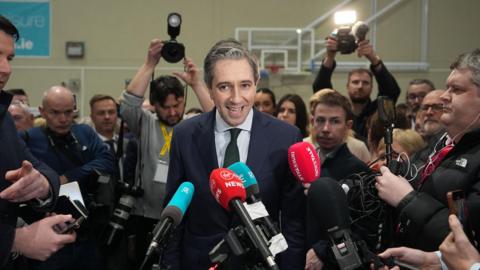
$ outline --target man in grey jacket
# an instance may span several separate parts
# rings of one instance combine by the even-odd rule
[[[135,238],[135,260],[141,260],[145,254],[150,238],[149,234],[160,218],[165,191],[165,185],[168,171],[170,143],[174,126],[182,120],[185,104],[183,86],[177,78],[172,76],[161,76],[151,81],[154,70],[160,59],[160,53],[163,43],[159,40],[154,40],[150,45],[146,61],[139,69],[123,94],[123,99],[120,109],[121,115],[128,125],[129,129],[139,140],[139,152],[136,169],[135,185],[143,190],[143,194],[136,199],[129,225]],[[155,107],[155,113],[142,109],[145,92],[150,84],[150,103]]]

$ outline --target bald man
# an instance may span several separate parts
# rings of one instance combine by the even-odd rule
[[[75,101],[72,92],[67,88],[60,86],[53,86],[44,93],[42,103],[39,109],[42,116],[46,121],[46,127],[36,127],[26,132],[24,138],[33,155],[42,160],[60,175],[61,183],[78,182],[79,186],[87,207],[90,211],[90,217],[87,224],[83,223],[79,233],[79,238],[75,243],[64,248],[44,262],[36,262],[36,269],[103,269],[97,245],[93,242],[96,236],[94,233],[103,229],[97,226],[104,223],[108,224],[107,220],[98,220],[98,211],[103,211],[102,208],[89,208],[93,203],[100,204],[97,197],[97,190],[102,183],[98,175],[109,175],[114,172],[113,155],[91,127],[83,124],[73,124]],[[104,218],[108,219],[108,214],[104,214]],[[89,258],[88,261],[81,258]]]

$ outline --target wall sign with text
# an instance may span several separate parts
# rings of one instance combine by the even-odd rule
[[[51,31],[50,2],[49,0],[14,1],[8,1],[0,0],[0,14],[6,17],[16,26],[20,33],[20,39],[15,43],[16,56],[25,57],[50,57],[50,35]]]

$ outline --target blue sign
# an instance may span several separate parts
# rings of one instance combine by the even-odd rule
[[[33,1],[0,1],[0,14],[8,18],[17,28],[20,34],[20,39],[15,43],[16,56],[33,57],[50,57],[50,1]]]

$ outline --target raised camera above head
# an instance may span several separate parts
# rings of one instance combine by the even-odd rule
[[[336,37],[337,41],[337,51],[340,51],[341,54],[349,54],[354,52],[357,48],[357,43],[365,39],[367,33],[369,29],[368,25],[360,21],[355,23],[356,19],[356,11],[341,11],[335,13],[335,23],[338,27],[331,34]]]
[[[176,38],[180,33],[180,29],[182,21],[180,13],[169,13],[167,20],[168,28],[168,33],[170,37],[170,41],[165,41],[161,52],[161,56],[169,63],[176,63],[185,57],[185,46],[181,43],[177,42]]]

